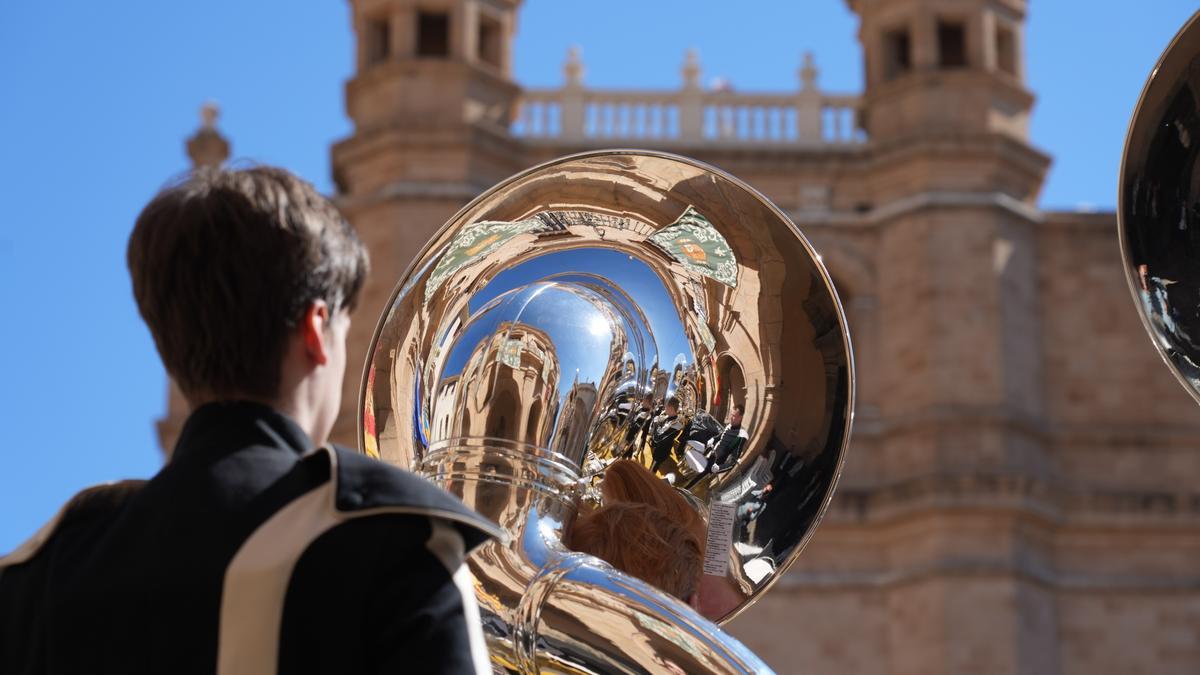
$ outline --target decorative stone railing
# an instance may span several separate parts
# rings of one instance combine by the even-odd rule
[[[591,90],[582,84],[583,67],[577,50],[572,49],[564,66],[566,83],[559,89],[532,89],[523,91],[512,131],[516,136],[532,141],[561,142],[585,142],[648,141],[687,144],[737,144],[806,145],[861,144],[867,139],[854,120],[861,101],[858,96],[825,94],[816,87],[817,71],[810,54],[806,54],[800,73],[801,87],[794,93],[740,93],[721,86],[706,91],[699,84],[700,68],[695,52],[689,52],[683,68],[683,87],[676,91]]]

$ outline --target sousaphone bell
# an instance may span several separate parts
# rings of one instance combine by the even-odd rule
[[[760,193],[720,170],[683,157],[647,151],[599,151],[558,159],[516,175],[484,193],[456,214],[422,250],[399,283],[376,331],[363,379],[360,432],[363,450],[427,476],[511,533],[510,541],[488,543],[469,558],[494,667],[498,672],[591,672],[735,673],[767,671],[762,661],[718,627],[743,611],[784,574],[805,546],[831,499],[850,436],[854,395],[853,361],[843,309],[822,260],[792,222]],[[682,528],[698,549],[654,547],[668,535],[646,535],[633,527],[615,529],[598,543],[614,552],[604,560],[574,549],[579,523],[612,505],[617,462],[686,508],[652,532]],[[649,448],[648,425],[661,437],[678,428],[668,447]],[[741,425],[731,424],[735,406],[743,410]]]

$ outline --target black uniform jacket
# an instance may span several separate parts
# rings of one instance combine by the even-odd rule
[[[653,459],[656,463],[667,459],[671,453],[677,439],[683,429],[683,425],[677,416],[668,416],[664,414],[655,419],[651,424],[650,431],[650,443]]]
[[[735,427],[731,424],[725,427],[714,442],[714,461],[721,471],[731,467],[741,455],[748,438],[747,432],[740,426]]]
[[[269,408],[247,403],[203,405],[188,419],[170,462],[150,481],[128,481],[84,490],[30,541],[0,561],[0,673],[256,673],[490,672],[469,573],[462,563],[466,553],[501,531],[449,494],[411,474],[344,449],[316,448],[296,423]]]

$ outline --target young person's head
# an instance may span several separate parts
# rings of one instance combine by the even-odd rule
[[[618,459],[606,469],[600,487],[603,498],[603,506],[593,511],[580,514],[572,526],[569,547],[603,559],[622,571],[642,579],[685,601],[692,602],[700,579],[707,527],[702,518],[676,490],[636,461]]]
[[[672,416],[678,414],[679,408],[679,399],[675,396],[671,396],[666,400],[664,409],[667,415]]]
[[[732,406],[730,413],[730,424],[734,426],[740,426],[742,423],[744,412],[744,406],[741,404],[736,404]]]
[[[641,502],[667,510],[674,516],[681,519],[681,513],[693,511],[685,500],[677,494],[674,488],[635,460],[620,459],[613,462],[605,469],[603,478],[599,484],[604,504],[620,502]]]
[[[647,504],[667,514],[674,521],[691,531],[701,543],[706,537],[707,527],[699,514],[675,489],[638,462],[631,460],[617,460],[607,467],[600,485],[604,505],[631,502]]]
[[[351,311],[368,270],[366,249],[336,208],[310,185],[280,168],[260,167],[236,171],[202,170],[158,194],[139,215],[128,244],[127,257],[135,298],[167,370],[193,407],[212,401],[247,400],[269,404],[294,417],[317,444],[325,441],[337,413],[345,367],[345,342]]]
[[[622,571],[638,578],[686,602],[694,601],[702,570],[702,544],[693,533],[676,521],[667,513],[648,504],[633,502],[619,502],[605,505],[589,513],[580,515],[572,526],[570,546],[573,550],[596,556]]]

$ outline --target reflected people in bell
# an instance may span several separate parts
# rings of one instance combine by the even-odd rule
[[[761,487],[750,491],[747,498],[739,505],[736,512],[739,520],[743,525],[747,525],[756,519],[762,512],[766,505],[768,499],[773,490],[773,483],[768,483]]]
[[[1149,274],[1147,264],[1138,265],[1141,299],[1149,315],[1160,330],[1172,336],[1184,344],[1195,353],[1200,350],[1189,334],[1181,327],[1176,319],[1178,312],[1170,302],[1168,288],[1178,282],[1171,279],[1165,279]]]
[[[626,449],[622,456],[625,460],[635,458],[644,445],[649,429],[650,423],[653,417],[654,399],[652,393],[645,393],[640,400],[640,406],[630,421],[626,430],[625,443]]]
[[[744,410],[744,404],[734,404],[730,410],[729,421],[719,434],[708,439],[704,455],[705,465],[685,487],[690,488],[709,476],[727,471],[735,466],[743,453],[749,438],[747,431],[742,425]]]
[[[653,462],[651,471],[657,473],[663,462],[669,459],[674,449],[678,438],[683,429],[683,423],[679,416],[679,399],[672,395],[666,401],[662,414],[655,418],[651,424],[649,438]]]

